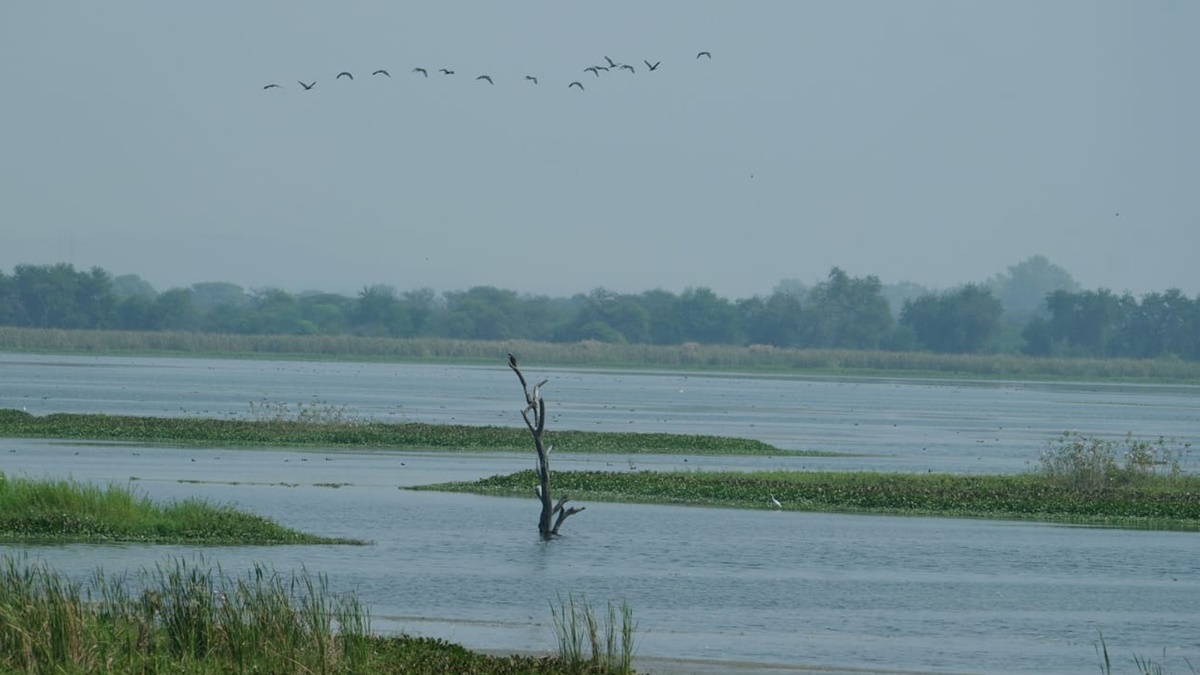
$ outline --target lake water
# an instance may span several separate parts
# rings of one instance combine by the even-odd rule
[[[279,569],[327,573],[334,589],[355,589],[371,609],[375,629],[443,637],[483,650],[549,650],[554,646],[549,607],[562,594],[583,595],[596,606],[628,599],[640,624],[639,656],[700,661],[643,661],[653,673],[757,671],[820,666],[883,671],[991,673],[1096,673],[1100,630],[1122,671],[1136,653],[1186,672],[1185,658],[1200,663],[1200,534],[1134,531],[976,520],[863,516],[596,503],[564,525],[564,538],[546,545],[537,540],[536,501],[408,491],[397,488],[447,480],[465,480],[532,467],[533,455],[282,449],[174,448],[0,439],[0,469],[9,474],[127,483],[155,499],[201,498],[232,503],[308,532],[373,540],[369,547],[9,546],[71,573],[138,568],[175,556],[202,556],[232,572],[262,561]],[[1069,428],[1093,435],[1200,440],[1200,387],[813,379],[531,369],[533,378],[545,377],[551,428],[721,434],[759,438],[787,450],[821,449],[857,453],[845,458],[772,457],[556,456],[555,469],[594,468],[809,468],[1012,473],[1033,468],[1047,440]],[[520,385],[506,367],[0,355],[0,406],[37,413],[76,412],[250,418],[250,401],[345,407],[345,414],[372,419],[522,426]]]

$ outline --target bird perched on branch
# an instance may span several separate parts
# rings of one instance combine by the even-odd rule
[[[508,355],[508,362],[510,367],[515,368],[517,367],[517,362],[516,358],[513,353],[509,352]]]

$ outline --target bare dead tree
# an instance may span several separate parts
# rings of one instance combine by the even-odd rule
[[[541,395],[541,389],[549,380],[543,380],[530,389],[514,355],[508,353],[508,365],[518,376],[524,391],[527,406],[522,410],[522,416],[533,437],[537,456],[536,472],[539,481],[534,490],[541,503],[541,511],[538,528],[542,539],[548,541],[558,536],[558,530],[567,517],[583,511],[585,507],[564,507],[570,498],[565,494],[554,503],[551,493],[549,459],[553,446],[546,446],[543,441],[545,425],[545,402]]]

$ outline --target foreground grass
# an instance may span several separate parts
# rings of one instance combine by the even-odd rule
[[[38,438],[178,444],[349,447],[475,451],[529,451],[532,443],[528,429],[515,427],[448,425],[287,419],[243,420],[145,417],[60,413],[37,417],[23,411],[2,409],[0,413],[0,437]],[[775,455],[784,452],[769,444],[747,439],[681,434],[567,431],[547,432],[546,438],[558,452],[634,454],[638,453],[683,454]]]
[[[285,577],[259,564],[239,579],[217,570],[177,559],[136,575],[106,576],[97,570],[87,584],[66,578],[42,564],[6,556],[0,562],[0,671],[32,673],[116,673],[213,675],[232,673],[360,673],[365,675],[471,673],[482,675],[614,674],[631,672],[618,650],[616,658],[503,656],[480,655],[445,641],[410,637],[379,637],[371,634],[369,612],[353,594],[335,595],[329,591],[326,577],[300,573]]]
[[[615,344],[587,341],[572,343],[546,343],[523,341],[474,341],[445,338],[382,338],[341,335],[239,335],[160,331],[151,332],[43,329],[0,327],[0,351],[20,352],[190,356],[479,363],[503,366],[507,352],[519,353],[524,362],[552,366],[600,367],[824,375],[900,375],[920,377],[969,377],[1011,379],[1144,381],[1183,383],[1200,383],[1200,363],[1167,358],[1153,360],[1031,357],[1016,355],[974,355],[834,349],[787,349],[768,346]]]
[[[106,542],[191,543],[211,545],[354,544],[365,543],[355,540],[319,537],[289,529],[259,516],[195,499],[159,505],[122,487],[113,485],[103,488],[73,481],[32,480],[18,477],[10,478],[0,471],[0,542]]]
[[[763,509],[776,508],[770,499],[776,498],[785,510],[1034,520],[1132,528],[1156,528],[1200,531],[1200,477],[1149,477],[1134,484],[1095,488],[1078,488],[1041,475],[996,476],[854,472],[696,472],[556,472],[553,476],[553,488],[577,500],[693,505]],[[411,489],[468,492],[488,495],[529,497],[536,478],[531,470],[464,483],[445,483]]]

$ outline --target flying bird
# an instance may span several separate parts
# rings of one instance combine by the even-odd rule
[[[383,69],[380,69],[373,72],[372,75],[377,75],[382,74],[390,78],[390,74],[387,70]]]
[[[524,79],[528,81],[530,81],[536,84],[538,83],[538,79],[534,76],[528,75],[526,75]]]
[[[584,72],[592,72],[597,77],[599,77],[599,67],[595,66],[590,67],[586,68],[585,67]]]
[[[490,76],[485,74],[486,75],[481,75],[476,78],[476,80],[485,80],[490,84],[491,84],[495,85]]]
[[[582,90],[580,91],[584,90],[584,86],[578,81],[572,81],[568,86],[568,88],[575,86],[577,86]]]
[[[635,73],[635,69],[633,65],[625,64],[620,66],[620,69],[628,69],[631,73]]]
[[[307,84],[302,81],[297,81],[306,91],[312,89],[315,85],[317,81]]]
[[[339,79],[344,76],[348,77],[351,81],[355,78],[353,76],[350,72],[344,71],[338,74],[335,79]]]
[[[267,85],[263,87],[264,90],[274,88],[283,88],[279,85],[274,83]]]
[[[426,77],[428,77],[428,74],[425,68],[417,67],[412,70],[412,72],[416,73],[420,73]]]
[[[617,67],[618,64],[613,61],[612,59],[607,56],[604,56],[604,57],[608,63],[609,68],[610,67]]]
[[[451,75],[455,74],[455,71],[444,68],[441,68],[439,72],[440,72],[444,75]]]
[[[708,57],[711,61],[711,53],[707,51],[702,51],[698,53],[696,58],[698,59],[702,56]]]
[[[516,358],[513,353],[509,352],[508,355],[508,362],[510,367],[515,368],[517,367],[517,362]]]
[[[662,61],[655,62],[652,66],[648,61],[644,60],[644,62],[647,66],[648,70],[653,71],[657,69],[661,62]]]

